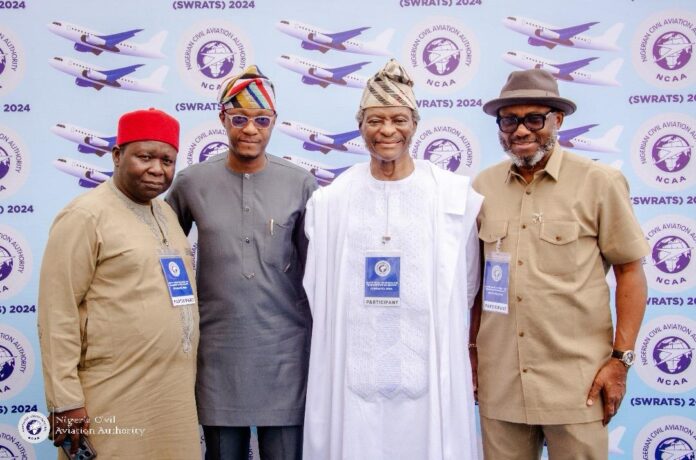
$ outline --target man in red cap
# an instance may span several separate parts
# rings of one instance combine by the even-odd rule
[[[173,179],[179,140],[179,123],[173,118],[160,110],[150,109],[127,113],[119,119],[117,145],[113,150],[114,171],[112,179],[72,201],[57,216],[50,231],[40,274],[38,324],[46,395],[55,445],[69,444],[69,451],[76,452],[81,436],[88,439],[101,458],[164,459],[190,460],[201,457],[194,393],[198,336],[198,315],[190,247],[171,208],[156,197],[168,189]]]

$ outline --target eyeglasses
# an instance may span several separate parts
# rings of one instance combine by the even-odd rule
[[[556,112],[553,109],[545,114],[533,113],[528,114],[523,117],[511,116],[503,116],[497,115],[496,122],[501,132],[510,134],[516,131],[521,123],[531,132],[535,132],[544,128],[546,120],[549,114]]]
[[[249,117],[244,115],[236,114],[230,114],[226,112],[225,113],[233,127],[238,128],[243,128],[247,125],[250,120],[253,122],[254,126],[258,128],[263,129],[270,127],[273,117],[264,115],[253,117]]]

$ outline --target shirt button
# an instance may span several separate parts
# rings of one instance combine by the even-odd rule
[[[244,209],[244,211],[248,213],[249,211],[250,213],[250,207],[246,206]]]
[[[527,368],[523,368],[522,371],[523,373],[527,373],[528,369]]]
[[[523,261],[519,260],[518,261],[518,266],[519,266],[523,265]]]
[[[244,175],[244,179],[248,179],[250,178],[250,174],[246,173]]]
[[[250,238],[248,237],[246,237],[245,240],[246,243],[250,243]]]
[[[531,190],[527,190],[524,192],[528,195],[531,195],[532,191],[531,193]]]
[[[521,296],[518,296],[516,297],[518,302],[521,302],[523,300]]]
[[[524,332],[519,332],[519,337],[524,337]]]
[[[556,241],[561,241],[562,239],[562,237],[561,236],[557,236],[555,237]]]
[[[528,228],[527,227],[526,224],[522,224],[521,228],[524,229]]]

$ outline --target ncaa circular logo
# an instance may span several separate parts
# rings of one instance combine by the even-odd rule
[[[408,33],[403,52],[405,61],[411,69],[411,73],[421,86],[425,86],[435,93],[451,93],[459,90],[473,78],[478,70],[480,55],[478,42],[474,35],[461,22],[449,17],[432,17],[415,27]]]
[[[694,351],[696,347],[696,322],[686,317],[680,316],[662,316],[652,320],[641,328],[637,341],[637,351],[636,370],[641,379],[649,386],[659,391],[670,393],[684,393],[693,390],[696,386],[696,357]]]
[[[650,247],[650,253],[644,258],[643,263],[650,288],[665,292],[680,292],[696,286],[696,261],[692,260],[693,250],[696,245],[696,222],[683,216],[677,215],[661,215],[643,224],[642,228]]]
[[[0,299],[4,299],[12,297],[20,292],[31,276],[32,263],[32,259],[29,247],[24,238],[15,230],[8,226],[0,225]]]
[[[0,32],[0,96],[7,96],[15,87],[22,78],[25,67],[24,53],[19,43],[13,35],[4,25]]]
[[[0,324],[0,401],[9,399],[19,394],[26,386],[29,382],[33,374],[34,363],[35,359],[32,347],[28,340],[22,333],[8,325]]]
[[[633,40],[631,52],[634,66],[643,79],[657,87],[666,88],[682,88],[693,84],[696,78],[696,59],[693,55],[694,47],[696,43],[696,14],[686,11],[664,11],[650,17],[639,26]]]
[[[12,426],[4,424],[0,424],[0,459],[23,460],[36,460],[35,452],[32,445],[28,442],[22,439],[17,430]]]
[[[237,28],[227,21],[208,21],[194,25],[182,35],[178,52],[178,68],[187,83],[200,94],[204,95],[211,100],[215,100],[222,83],[225,79],[233,75],[241,73],[250,63],[254,62],[249,41]]]
[[[39,443],[47,439],[49,434],[49,421],[46,416],[39,412],[29,412],[20,417],[18,424],[18,430],[21,437],[26,441],[33,444]]]
[[[493,265],[491,275],[494,282],[499,282],[502,278],[503,274],[503,270],[502,269],[499,265]]]
[[[182,143],[185,150],[186,166],[205,161],[210,158],[221,154],[225,154],[229,151],[227,133],[223,126],[217,121],[211,121],[195,128],[187,132]]]
[[[379,260],[375,265],[375,272],[378,276],[383,277],[385,277],[389,275],[391,271],[391,267],[390,263],[386,260]]]
[[[664,416],[651,421],[641,429],[634,442],[633,453],[633,459],[652,460],[696,460],[696,422],[689,418],[678,416]]]
[[[420,123],[411,146],[411,156],[414,158],[427,160],[443,169],[462,175],[472,176],[478,171],[480,160],[480,151],[478,141],[468,129],[454,119],[436,119]]]
[[[180,273],[180,269],[176,262],[172,261],[171,260],[168,264],[168,269],[171,275],[175,277],[179,277]]]
[[[694,153],[696,146],[696,119],[684,114],[669,113],[656,116],[644,123],[637,131],[632,144],[632,165],[639,176],[648,185],[663,191],[678,191],[694,186],[696,182],[696,159]]]
[[[24,183],[29,173],[29,159],[26,148],[17,134],[5,126],[0,125],[0,200],[4,199],[14,194]]]

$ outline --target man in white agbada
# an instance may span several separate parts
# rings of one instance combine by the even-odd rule
[[[304,430],[304,460],[365,459],[375,460],[478,459],[474,417],[472,380],[468,354],[468,315],[480,280],[478,244],[475,219],[484,198],[471,189],[469,178],[444,171],[425,161],[411,159],[407,150],[419,120],[410,77],[394,59],[368,81],[356,119],[371,156],[370,162],[356,165],[337,178],[331,186],[316,191],[307,205],[305,228],[310,241],[304,283],[313,316],[313,328]]]

